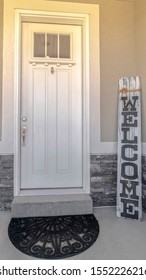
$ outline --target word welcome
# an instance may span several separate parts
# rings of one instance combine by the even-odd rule
[[[122,122],[120,127],[121,131],[121,163],[120,168],[121,168],[120,172],[121,176],[120,181],[120,199],[122,206],[121,213],[121,217],[123,217],[135,219],[139,219],[139,198],[138,194],[139,184],[139,156],[141,161],[141,156],[138,152],[138,139],[139,135],[138,124],[138,112],[137,108],[138,108],[137,104],[139,101],[139,95],[133,95],[129,100],[127,96],[121,96],[122,104],[122,110],[121,114],[122,118]]]

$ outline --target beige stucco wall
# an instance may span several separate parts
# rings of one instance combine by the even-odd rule
[[[102,3],[100,6],[100,43],[101,65],[100,72],[101,70],[101,141],[105,142],[112,142],[117,140],[117,108],[118,86],[118,79],[123,76],[129,76],[135,74],[135,6],[133,2],[117,1],[102,1]]]
[[[0,121],[1,119],[0,124],[0,138],[1,140],[2,126],[2,69],[3,61],[2,57],[3,49],[3,0],[0,0]]]
[[[136,3],[136,70],[138,75],[140,75],[142,84],[142,91],[143,89],[142,96],[142,138],[143,142],[146,142],[146,1],[144,0],[137,0]]]
[[[71,12],[83,12],[82,8],[79,2],[86,3],[84,6],[84,12],[90,13],[90,9],[88,4],[99,4],[99,8],[100,18],[99,22],[100,34],[100,58],[98,55],[98,38],[98,22],[94,16],[90,14],[90,99],[90,123],[91,145],[91,153],[95,153],[99,151],[97,139],[100,133],[101,141],[106,143],[116,141],[117,137],[117,112],[118,78],[127,75],[133,75],[136,73],[135,56],[135,3],[130,1],[100,0],[79,0],[81,1],[73,0],[64,2],[74,2],[76,3],[70,3]],[[3,84],[3,141],[0,142],[0,153],[13,153],[14,149],[14,76],[14,55],[15,43],[14,39],[15,35],[14,31],[15,21],[15,8],[45,10],[53,9],[64,12],[65,10],[63,3],[56,4],[52,2],[54,5],[52,9],[48,1],[44,0],[4,0],[4,53]],[[98,73],[97,66],[100,59],[100,77]],[[101,90],[98,93],[99,78]],[[100,121],[100,127],[99,129],[98,121]]]

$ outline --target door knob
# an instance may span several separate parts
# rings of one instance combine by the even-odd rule
[[[25,146],[26,146],[26,138],[27,126],[25,125],[23,126],[22,127],[22,145]]]

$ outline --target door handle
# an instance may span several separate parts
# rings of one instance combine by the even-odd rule
[[[22,127],[22,145],[25,146],[26,146],[26,138],[27,126],[25,125],[23,126]]]

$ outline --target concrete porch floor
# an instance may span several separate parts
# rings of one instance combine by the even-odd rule
[[[146,259],[146,214],[143,212],[143,221],[139,222],[131,220],[121,219],[116,216],[116,209],[112,207],[108,208],[100,208],[94,209],[94,214],[97,219],[99,223],[100,229],[99,237],[92,247],[80,254],[68,259],[69,260],[118,260],[137,260]],[[15,248],[11,243],[8,237],[7,230],[9,222],[11,218],[11,214],[7,212],[0,212],[0,260],[35,260],[35,258],[30,257],[22,253]]]

